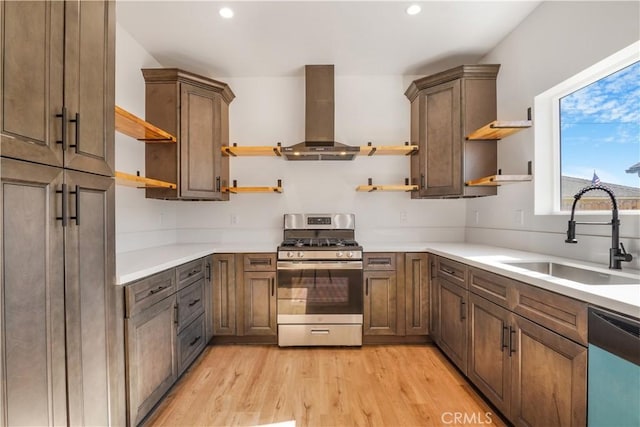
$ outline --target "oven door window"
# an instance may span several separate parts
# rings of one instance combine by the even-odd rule
[[[278,313],[283,314],[362,314],[362,269],[324,269],[320,267],[315,269],[285,270],[278,271]]]

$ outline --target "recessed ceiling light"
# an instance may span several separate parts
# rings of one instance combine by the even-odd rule
[[[232,9],[228,7],[224,7],[219,10],[220,17],[221,16],[224,18],[229,19],[233,17],[234,15],[234,13]]]
[[[413,4],[406,9],[406,13],[410,15],[415,15],[421,12],[421,8],[419,5],[415,4]]]

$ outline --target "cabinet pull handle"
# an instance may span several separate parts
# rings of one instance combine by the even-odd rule
[[[435,263],[431,262],[433,263],[430,264],[431,268],[430,276],[432,279],[436,277],[436,272]]]
[[[206,265],[206,278],[207,280],[211,280],[211,266],[209,262],[207,262]]]
[[[515,345],[515,336],[516,330],[510,326],[509,327],[509,356],[511,357],[512,354],[516,352]]]
[[[56,190],[56,194],[61,194],[61,204],[62,202],[61,211],[61,216],[57,216],[55,220],[60,220],[62,224],[62,227],[66,227],[68,223],[68,191],[67,184],[62,184],[61,190]]]
[[[190,347],[196,344],[201,338],[201,336],[197,336],[193,341],[189,343],[189,345]]]
[[[425,188],[426,184],[425,179],[425,175],[423,174],[421,174],[420,179],[420,188],[423,189]]]
[[[69,145],[70,149],[72,147],[74,148],[76,153],[78,153],[79,149],[80,126],[80,116],[78,112],[75,113],[75,117],[74,119],[70,119],[69,122],[74,123],[75,123],[75,144],[73,144]]]
[[[466,318],[466,302],[463,300],[461,300],[460,307],[460,318],[461,320],[465,320]]]
[[[198,299],[194,300],[187,305],[190,307],[191,307],[195,305],[199,302],[200,302],[200,301],[199,297]]]
[[[455,276],[455,271],[447,269],[447,268],[441,266],[440,269],[444,272]]]
[[[61,124],[61,128],[62,136],[61,140],[56,141],[56,144],[61,144],[62,146],[62,150],[66,152],[67,146],[67,139],[66,133],[67,135],[67,109],[66,107],[62,107],[62,111],[60,114],[56,114],[56,117],[62,119]]]
[[[275,282],[274,278],[271,278],[271,296],[274,296],[275,294]]]
[[[216,178],[216,192],[220,192],[221,190],[221,178],[222,177],[218,176]]]
[[[151,289],[148,293],[148,295],[152,295],[159,292],[168,287],[169,286],[158,286],[157,288],[153,289]]]
[[[80,220],[79,222],[80,216],[80,188],[77,184],[75,187],[75,191],[68,192],[71,194],[75,195],[75,207],[76,215],[74,216],[69,217],[70,220],[75,220],[76,222],[76,226],[80,226]]]
[[[179,313],[179,306],[176,302],[176,304],[174,304],[174,313],[175,317],[174,320],[174,324],[178,325]]]
[[[369,278],[367,278],[366,281],[366,288],[365,295],[368,296],[369,294]]]
[[[391,265],[392,263],[390,258],[370,258],[368,261],[368,265]]]
[[[501,352],[504,352],[504,349],[508,347],[508,344],[506,338],[507,332],[509,329],[505,323],[503,321],[502,323],[501,343]]]
[[[249,260],[249,264],[253,266],[254,265],[271,265],[271,259],[269,258],[253,258]]]

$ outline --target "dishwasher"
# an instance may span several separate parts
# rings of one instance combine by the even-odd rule
[[[629,426],[640,427],[640,321],[601,309],[589,308],[588,321],[588,426],[593,427],[613,426],[618,427]]]

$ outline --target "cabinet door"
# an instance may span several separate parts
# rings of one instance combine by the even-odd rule
[[[234,254],[215,254],[213,257],[213,284],[212,307],[213,319],[212,323],[213,331],[213,335],[228,335],[232,336],[236,335],[236,295],[235,262]]]
[[[429,326],[429,296],[428,281],[429,267],[427,254],[419,253],[407,253],[405,256],[405,311],[406,335],[424,335],[428,334]]]
[[[508,416],[510,409],[511,387],[511,360],[509,348],[509,336],[510,314],[507,310],[471,292],[469,296],[470,310],[470,336],[468,372],[468,377],[483,393],[504,415]]]
[[[244,335],[251,336],[259,335],[262,336],[275,336],[277,333],[276,316],[276,299],[275,288],[276,272],[265,272],[245,271],[243,276],[244,280]]]
[[[65,232],[65,291],[69,409],[69,421],[71,425],[106,425],[119,422],[118,414],[109,412],[119,409],[120,398],[124,402],[121,363],[122,323],[123,313],[116,313],[115,260],[115,226],[114,211],[115,183],[113,178],[73,171],[65,171],[69,220]]]
[[[56,192],[64,182],[62,169],[2,158],[0,162],[2,181],[0,196],[2,202],[0,225],[2,229],[0,278],[1,282],[0,307],[0,425],[67,425],[65,350],[63,227],[56,218],[61,212],[61,198]]]
[[[221,115],[223,102],[221,96],[211,91],[187,84],[181,83],[180,88],[181,123],[180,140],[180,197],[185,198],[220,200],[222,196],[221,188],[224,184],[221,172],[221,145],[223,126]]]
[[[63,102],[64,2],[54,1],[2,1],[0,5],[0,32],[2,64],[0,68],[0,151],[3,156],[21,159],[50,165],[63,166],[63,148],[56,142],[62,139],[62,121],[55,115],[62,114]]]
[[[65,167],[110,176],[114,173],[114,133],[115,27],[115,1],[66,1],[65,6],[65,64],[64,73],[65,91],[64,96],[67,113],[67,124],[63,127],[67,132],[66,137]]]
[[[462,188],[462,157],[460,80],[454,80],[423,91],[417,99],[419,103],[419,151],[418,155],[419,179],[419,196],[433,196],[460,195]]]
[[[514,325],[511,343],[513,387],[511,421],[518,426],[579,426],[586,425],[586,402],[587,348],[517,315],[512,315]]]
[[[397,294],[396,271],[364,271],[365,288],[364,303],[364,316],[363,335],[396,335],[397,331]]]
[[[204,294],[205,298],[204,302],[205,330],[205,343],[209,342],[213,336],[213,274],[212,276],[213,268],[213,256],[207,256],[205,259],[205,271]]]
[[[465,375],[467,371],[467,356],[468,352],[467,331],[467,309],[468,291],[442,278],[438,278],[439,283],[440,301],[440,344],[441,348],[458,367]]]
[[[136,316],[125,320],[126,326],[128,394],[128,419],[130,425],[137,425],[172,385],[177,377],[176,338],[176,317],[175,313],[176,299],[175,295],[165,299]]]
[[[429,257],[430,268],[429,271],[429,290],[430,294],[429,303],[429,313],[430,317],[429,326],[429,333],[434,342],[439,345],[440,343],[440,289],[439,280],[437,279],[436,260],[435,256],[431,255]]]

